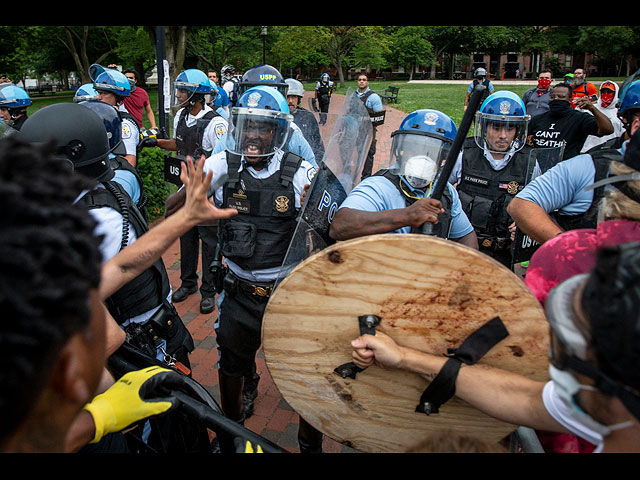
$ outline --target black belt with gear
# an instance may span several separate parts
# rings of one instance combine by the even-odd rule
[[[240,278],[231,272],[228,272],[224,280],[224,290],[230,294],[233,295],[239,291],[249,295],[265,298],[265,299],[269,298],[273,291],[274,282],[261,283],[248,281]]]

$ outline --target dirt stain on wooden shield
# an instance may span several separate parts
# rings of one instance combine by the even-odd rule
[[[388,234],[371,236],[338,243],[321,251],[300,264],[283,280],[270,299],[263,320],[263,348],[267,367],[280,393],[296,412],[324,434],[343,444],[364,452],[403,452],[432,434],[447,430],[498,442],[518,427],[491,418],[456,397],[441,406],[438,414],[426,415],[414,410],[429,380],[417,374],[371,366],[353,378],[337,375],[333,369],[351,360],[351,341],[360,335],[358,316],[373,314],[382,318],[376,330],[387,334],[400,344],[435,354],[445,354],[448,348],[457,348],[471,333],[498,315],[510,335],[492,348],[478,363],[497,367],[541,381],[548,380],[548,326],[542,307],[520,278],[490,257],[456,243],[429,236]]]

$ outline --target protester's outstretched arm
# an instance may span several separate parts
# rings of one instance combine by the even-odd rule
[[[199,162],[196,168],[189,157],[181,170],[180,177],[184,185],[185,195],[185,204],[176,213],[165,219],[103,265],[100,293],[102,299],[107,298],[152,265],[177,239],[194,226],[214,220],[230,217],[238,213],[236,209],[219,209],[206,197],[211,182],[212,174],[203,175],[203,162]]]
[[[480,364],[468,365],[463,364],[459,372],[456,383],[456,395],[487,415],[506,422],[538,429],[561,432],[567,431],[552,418],[544,406],[542,398],[542,391],[545,384],[514,373]],[[399,369],[421,374],[431,380],[439,373],[448,358],[427,353],[399,345],[390,337],[377,330],[375,336],[363,335],[352,341],[354,363],[363,369],[375,364],[383,368]]]

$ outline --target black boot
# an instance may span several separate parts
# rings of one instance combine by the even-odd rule
[[[258,393],[258,385],[260,378],[258,374],[254,372],[251,376],[244,376],[244,384],[242,394],[243,412],[246,419],[252,416],[254,412],[254,401],[257,397]]]
[[[298,439],[300,453],[323,453],[322,448],[323,434],[312,426],[301,417],[299,418]]]
[[[238,377],[230,377],[218,372],[219,382],[219,386],[221,401],[221,409],[226,417],[243,425],[245,417],[243,413],[242,394],[244,379],[242,376]],[[235,448],[233,436],[222,432],[217,433],[216,437],[218,438],[221,453],[235,453]]]

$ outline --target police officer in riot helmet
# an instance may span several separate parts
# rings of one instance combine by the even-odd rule
[[[314,152],[316,162],[318,162],[324,157],[324,146],[315,115],[310,111],[304,108],[301,104],[304,94],[304,87],[301,82],[292,78],[284,79],[288,86],[286,98],[291,113],[294,117],[294,122],[300,129]]]
[[[217,97],[218,89],[203,71],[196,69],[187,69],[178,75],[174,83],[174,138],[168,139],[149,138],[142,141],[147,146],[157,146],[164,149],[177,152],[177,157],[183,160],[188,156],[196,162],[209,155],[220,138],[227,133],[227,121],[206,103],[206,96]],[[198,279],[197,270],[200,245],[202,245],[202,264],[206,266],[202,270],[200,313],[209,314],[215,309],[215,287],[208,266],[213,260],[218,234],[216,225],[200,225],[193,228],[180,238],[181,261],[180,266],[181,272],[180,276],[181,284],[174,294],[173,302],[181,302],[198,291]]]
[[[57,144],[57,155],[68,161],[71,169],[96,181],[96,188],[80,195],[76,203],[86,207],[98,224],[98,232],[104,235],[101,247],[104,261],[108,260],[148,230],[148,225],[124,188],[114,180],[114,174],[109,157],[112,151],[104,121],[96,112],[84,105],[73,103],[59,103],[40,110],[30,117],[25,123],[21,132],[26,140],[32,143],[42,143],[52,138]],[[188,372],[190,364],[188,354],[194,347],[192,338],[169,299],[171,290],[164,264],[160,259],[149,269],[107,299],[105,304],[116,322],[124,329],[131,344],[153,358],[168,359],[172,358]]]
[[[212,192],[215,204],[238,209],[238,215],[219,224],[221,255],[225,257],[226,269],[222,266],[215,276],[219,279],[218,320],[216,325],[219,353],[219,383],[222,409],[227,417],[240,422],[253,413],[253,402],[257,395],[257,375],[255,369],[255,356],[260,346],[262,317],[295,228],[297,213],[301,207],[301,197],[315,173],[315,168],[299,156],[282,150],[287,140],[293,118],[283,95],[275,89],[263,85],[247,89],[231,112],[230,135],[233,141],[227,143],[227,150],[214,154],[205,160],[204,173],[212,172],[212,187],[227,174],[227,181]],[[172,205],[179,205],[181,192],[177,192],[171,200]],[[246,378],[251,385],[243,390]]]
[[[135,87],[124,74],[117,70],[103,67],[99,65],[95,64],[90,67],[89,72],[94,88],[97,93],[97,99],[111,105],[117,109],[122,121],[122,136],[126,151],[124,157],[134,168],[137,164],[137,149],[140,142],[140,134],[138,125],[134,117],[128,112],[124,106],[124,98],[130,96]]]
[[[467,139],[449,180],[452,184],[456,185],[463,208],[477,233],[480,250],[511,268],[512,260],[511,239],[516,226],[506,210],[510,202],[524,187],[529,181],[540,173],[537,161],[530,159],[529,147],[525,145],[529,118],[521,98],[509,91],[499,91],[489,96],[482,104],[476,115],[474,137]]]
[[[477,248],[477,241],[473,228],[462,210],[456,190],[448,183],[441,200],[429,198],[432,187],[442,163],[446,159],[457,132],[454,122],[442,112],[431,109],[420,109],[406,116],[398,129],[392,133],[391,167],[377,172],[359,183],[347,197],[332,220],[330,234],[335,240],[344,240],[371,234],[388,233],[422,233],[422,227],[426,222],[433,223],[432,234]]]
[[[28,117],[27,113],[27,109],[32,103],[28,94],[24,89],[12,84],[5,84],[0,90],[0,116],[6,124],[16,130],[20,130],[22,126]]]

